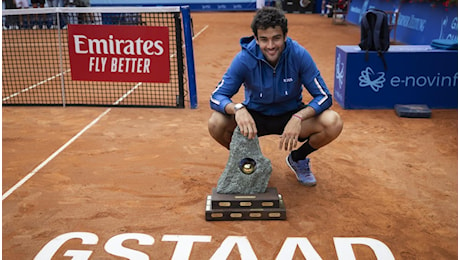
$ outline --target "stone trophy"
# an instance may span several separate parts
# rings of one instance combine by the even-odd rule
[[[207,195],[206,208],[206,220],[210,221],[219,220],[286,220],[286,211],[282,197],[274,187],[267,187],[271,175],[272,169],[270,160],[263,156],[259,145],[258,136],[253,139],[249,139],[241,134],[239,127],[235,127],[230,145],[229,159],[223,172],[217,183],[217,187],[212,189],[212,195]]]

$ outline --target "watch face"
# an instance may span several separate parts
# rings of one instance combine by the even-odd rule
[[[236,109],[234,110],[238,110],[244,107],[244,105],[240,103],[239,103],[237,104],[236,104],[234,108]]]

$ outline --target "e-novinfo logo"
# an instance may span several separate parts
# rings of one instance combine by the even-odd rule
[[[385,77],[385,73],[383,72],[378,72],[377,75],[374,72],[371,67],[368,67],[362,71],[361,72],[359,78],[359,86],[362,87],[370,87],[374,92],[378,92],[380,89],[384,87],[384,84],[386,80]]]
[[[344,82],[344,62],[342,62],[340,53],[339,55],[338,53],[336,60],[336,74],[335,76],[338,81],[339,84],[338,85],[339,89],[342,89]]]
[[[403,74],[391,76],[388,81],[390,87],[397,88],[424,88],[443,87],[441,88],[457,87],[458,77],[458,71],[452,75],[448,75],[437,72],[433,73],[435,74],[429,75],[403,75]],[[371,67],[367,67],[361,71],[359,78],[359,86],[363,88],[369,88],[376,93],[386,86],[385,82],[387,81],[388,76],[383,72],[375,72]]]

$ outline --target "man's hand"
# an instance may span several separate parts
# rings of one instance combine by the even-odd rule
[[[281,150],[292,151],[297,146],[298,140],[299,135],[301,130],[301,122],[302,122],[301,118],[294,116],[288,121],[288,122],[285,127],[283,133],[280,137],[279,149]]]
[[[250,139],[254,139],[257,134],[257,130],[255,122],[251,115],[247,110],[246,108],[242,108],[244,109],[239,109],[235,114],[235,120],[243,136],[245,136],[249,138]]]

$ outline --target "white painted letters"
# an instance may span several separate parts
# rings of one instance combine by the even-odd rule
[[[382,242],[374,238],[358,237],[333,237],[338,260],[357,260],[353,250],[353,245],[364,245],[369,247],[373,252],[376,258],[382,260],[394,260],[395,258],[389,248]],[[152,236],[140,233],[127,233],[114,236],[107,241],[104,246],[104,250],[109,254],[129,259],[142,260],[147,260],[151,258],[144,252],[124,247],[123,242],[127,240],[136,240],[139,245],[148,246],[152,246],[155,240]],[[49,260],[59,256],[55,256],[56,252],[68,241],[72,239],[80,239],[83,245],[97,245],[99,239],[96,234],[85,232],[72,232],[60,235],[50,241],[39,251],[33,260]],[[230,255],[236,246],[242,260],[258,260],[250,242],[246,236],[227,236],[211,257],[212,260],[227,259]],[[286,260],[294,258],[297,248],[299,248],[304,258],[310,260],[320,260],[322,259],[307,237],[287,237],[277,255],[276,260]],[[161,242],[177,242],[175,249],[171,257],[172,260],[189,259],[191,255],[195,242],[211,242],[213,236],[201,235],[163,235]],[[92,247],[92,250],[66,250],[63,255],[69,257],[73,260],[88,260],[96,247]],[[145,251],[152,252],[153,247],[146,247]],[[276,255],[276,252],[270,252],[271,255]],[[266,250],[273,250],[273,248],[267,248]],[[157,251],[161,246],[156,248]]]
[[[104,248],[107,252],[113,255],[123,257],[134,260],[148,260],[149,256],[142,252],[124,247],[122,243],[127,240],[133,239],[138,241],[140,245],[154,245],[154,238],[149,235],[138,233],[127,233],[123,234],[117,235],[109,239],[105,245]]]
[[[246,236],[228,236],[222,243],[220,247],[219,247],[211,258],[211,260],[227,259],[235,245],[238,247],[242,260],[258,260]]]
[[[313,247],[307,237],[287,237],[281,249],[276,258],[276,260],[278,260],[293,259],[297,246],[298,246],[300,250],[305,258],[305,259],[314,260],[320,260],[322,259],[315,249]]]
[[[98,236],[92,233],[84,232],[72,232],[70,233],[62,234],[47,243],[35,257],[34,260],[44,260],[51,259],[61,246],[66,242],[72,239],[78,238],[82,240],[82,244],[87,245],[96,245],[98,242]],[[63,255],[68,256],[73,256],[73,259],[78,260],[88,259],[92,252],[93,251],[81,250],[69,250]]]
[[[189,259],[192,249],[194,241],[195,242],[210,242],[211,240],[211,236],[204,236],[182,235],[164,235],[162,239],[162,241],[174,242],[178,242],[177,243],[175,250],[171,259],[174,260]]]
[[[334,242],[336,249],[338,260],[356,260],[356,258],[352,248],[352,244],[360,244],[369,246],[374,252],[378,260],[393,260],[395,259],[392,253],[388,247],[383,243],[375,239],[362,237],[338,237],[340,238],[335,237]]]

